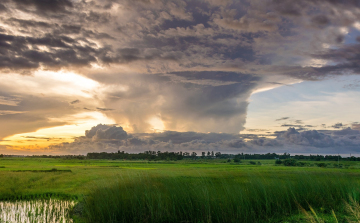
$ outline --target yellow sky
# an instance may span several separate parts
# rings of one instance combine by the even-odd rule
[[[5,141],[0,141],[0,145],[8,145],[16,147],[25,147],[29,146],[42,147],[46,147],[54,143],[71,142],[73,141],[74,137],[83,136],[86,130],[90,129],[100,123],[105,124],[115,124],[115,121],[107,117],[103,114],[99,112],[86,112],[66,117],[63,119],[73,120],[72,124],[47,128],[43,128],[36,131],[12,135],[3,139]]]

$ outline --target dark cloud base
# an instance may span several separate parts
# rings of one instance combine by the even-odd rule
[[[281,153],[285,152],[298,153],[305,153],[334,154],[340,152],[341,154],[350,153],[360,153],[360,131],[354,130],[350,128],[323,133],[316,130],[304,131],[299,132],[293,128],[289,128],[286,132],[280,133],[273,139],[251,135],[216,133],[180,132],[170,131],[159,133],[127,134],[122,127],[103,125],[100,124],[87,131],[84,136],[78,138],[72,143],[64,143],[51,146],[46,150],[51,151],[60,151],[63,153],[85,154],[89,152],[115,152],[119,150],[130,152],[139,152],[147,150],[158,151],[217,151],[225,153],[239,153],[243,152],[250,153],[263,153],[272,152]]]

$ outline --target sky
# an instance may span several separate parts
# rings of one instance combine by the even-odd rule
[[[89,152],[114,152],[120,150],[128,152],[140,152],[145,150],[166,151],[213,151],[225,153],[258,153],[327,154],[360,155],[360,47],[360,2],[356,0],[339,1],[333,0],[175,0],[1,0],[0,5],[0,154],[85,154]]]

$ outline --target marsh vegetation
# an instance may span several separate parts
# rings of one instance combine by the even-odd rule
[[[192,222],[200,223],[231,222],[310,222],[314,212],[319,219],[332,219],[324,222],[348,222],[350,214],[346,205],[353,201],[356,205],[359,200],[360,166],[357,162],[340,161],[341,168],[337,167],[338,162],[323,161],[328,165],[316,165],[315,161],[302,161],[304,165],[287,166],[282,164],[275,164],[275,160],[256,160],[249,160],[237,162],[224,160],[141,161],[107,160],[77,160],[29,158],[25,159],[11,158],[0,159],[0,166],[6,166],[0,169],[0,198],[3,202],[33,200],[48,200],[54,198],[75,202],[75,207],[64,206],[72,215],[74,222]],[[28,210],[22,209],[26,216]],[[334,212],[337,220],[333,219]]]
[[[359,197],[358,184],[343,174],[316,173],[308,174],[299,171],[285,175],[280,173],[276,174],[268,173],[264,174],[253,172],[248,174],[244,173],[236,176],[226,175],[216,177],[199,175],[191,177],[182,177],[162,176],[154,177],[144,173],[136,177],[122,177],[110,184],[99,184],[86,198],[84,202],[84,221],[89,222],[212,222],[277,222],[284,217],[299,214],[299,207],[310,207],[319,208],[328,213],[342,211],[343,203],[351,197]]]
[[[0,202],[0,223],[17,223],[19,222],[24,223],[69,223],[73,222],[69,214],[70,209],[71,210],[75,203],[74,201],[66,201],[54,199],[47,199],[45,200],[40,200],[18,201],[4,201]]]

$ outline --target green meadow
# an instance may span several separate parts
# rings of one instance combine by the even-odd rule
[[[54,199],[75,201],[76,205],[70,211],[74,222],[207,222],[350,222],[358,222],[356,209],[360,196],[360,163],[353,161],[330,162],[325,160],[326,167],[319,167],[318,162],[304,161],[303,166],[293,166],[275,165],[275,160],[242,160],[239,164],[218,159],[210,160],[205,159],[173,161],[146,161],[57,159],[51,158],[0,158],[0,201],[39,200]]]

